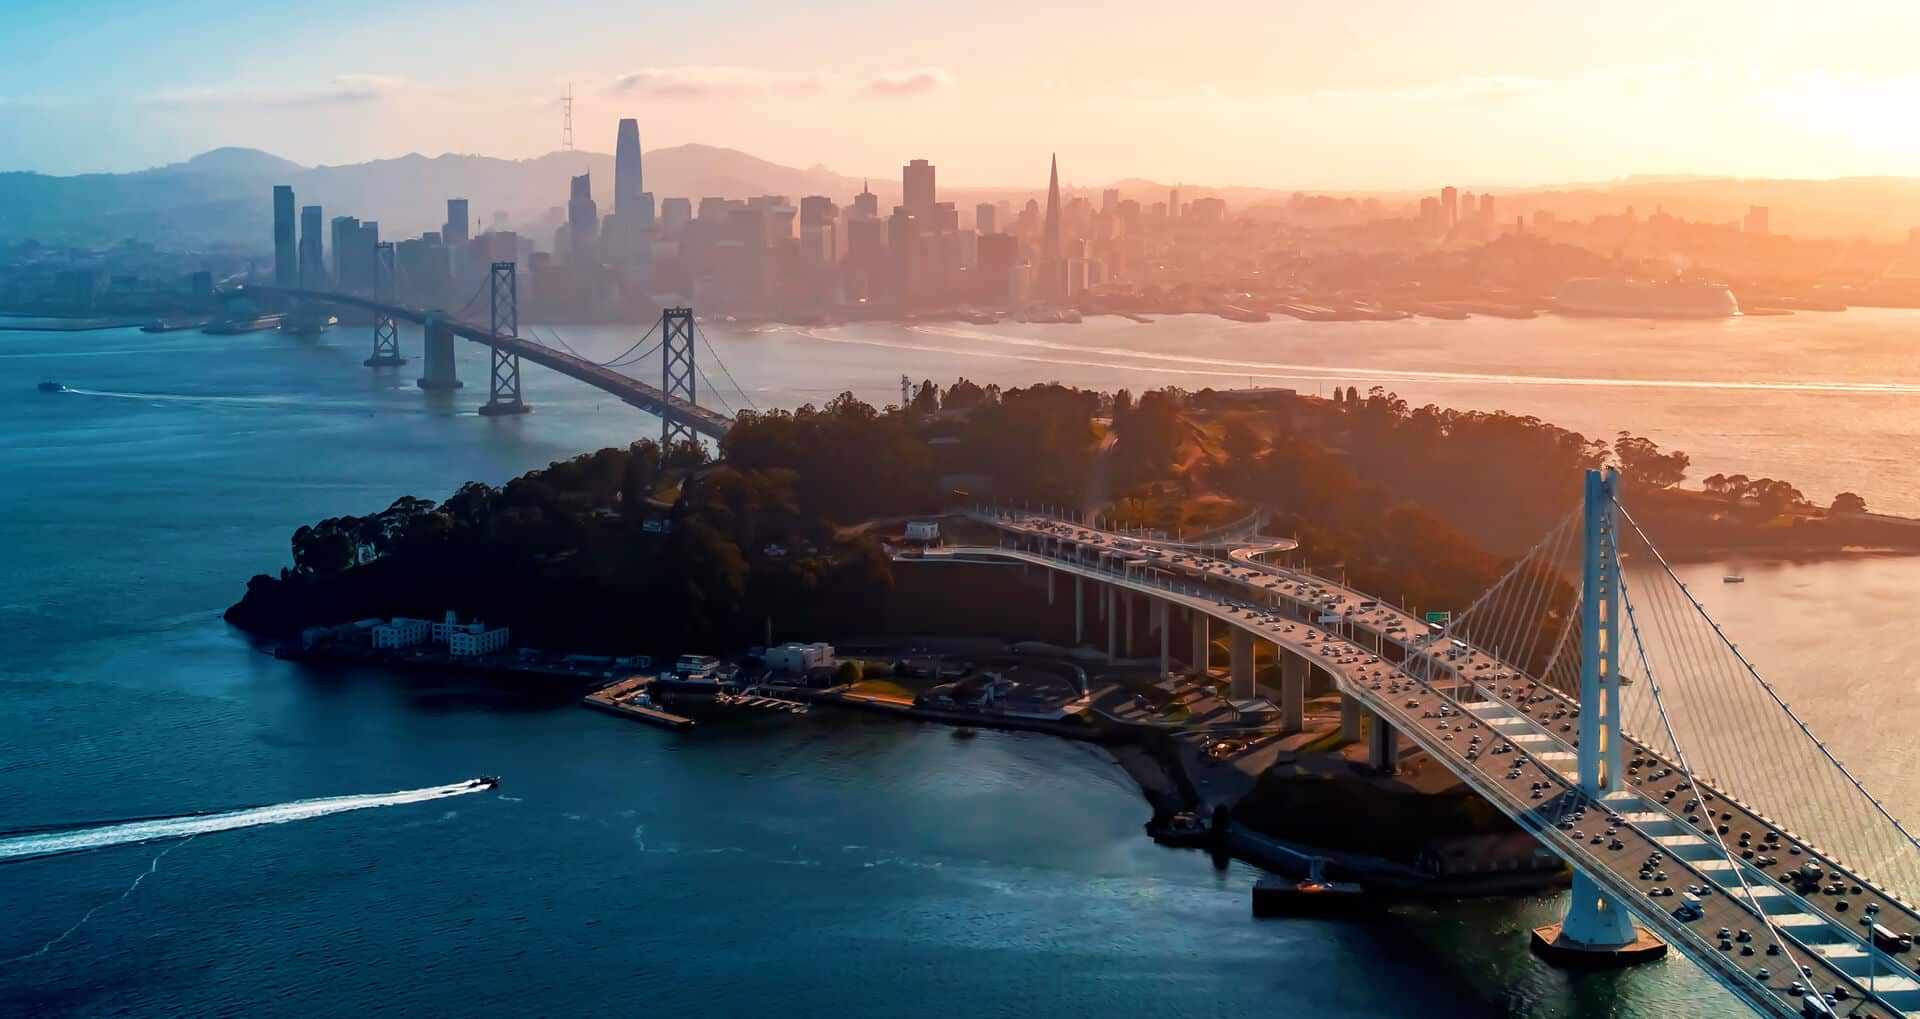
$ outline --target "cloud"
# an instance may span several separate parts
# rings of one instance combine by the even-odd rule
[[[605,90],[609,95],[640,96],[659,98],[720,98],[772,94],[815,92],[822,88],[823,80],[820,75],[726,66],[685,66],[681,67],[645,68],[619,76],[606,86]]]
[[[862,90],[870,95],[891,96],[901,96],[922,94],[950,88],[953,84],[952,76],[943,69],[928,67],[886,72],[879,74],[867,82]]]
[[[161,90],[136,99],[138,105],[160,109],[201,110],[296,110],[340,106],[364,105],[383,101],[407,85],[403,79],[374,75],[343,75],[315,85],[264,89],[255,86],[238,84]]]

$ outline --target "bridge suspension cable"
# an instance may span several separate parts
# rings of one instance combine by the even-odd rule
[[[1702,827],[1712,837],[1722,857],[1731,868],[1750,909],[1767,929],[1770,943],[1780,945],[1783,954],[1793,966],[1796,973],[1801,971],[1802,963],[1795,950],[1796,942],[1784,936],[1750,884],[1742,862],[1728,846],[1720,825],[1715,823],[1714,814],[1707,806],[1713,801],[1705,796],[1672,727],[1657,677],[1647,656],[1645,643],[1641,638],[1635,606],[1629,595],[1630,582],[1626,570],[1617,573],[1620,590],[1619,601],[1624,608],[1630,636],[1646,679],[1650,697],[1659,711],[1661,723],[1668,739],[1674,743],[1676,761],[1694,800],[1707,817]],[[1611,548],[1615,563],[1621,562],[1617,533],[1610,532],[1603,539]]]
[[[719,367],[722,373],[733,386],[735,391],[747,405],[749,409],[758,410],[749,395],[733,376],[723,360],[703,332],[696,318],[695,325],[695,332],[711,357]]]
[[[1726,790],[1738,790],[1742,799],[1825,857],[1876,879],[1885,893],[1912,904],[1920,887],[1920,840],[1871,793],[1724,633],[1625,509],[1621,513],[1646,556],[1650,581],[1639,584],[1650,623],[1642,632],[1656,641],[1645,669],[1659,664],[1686,677],[1686,683],[1666,690],[1676,741],[1684,739],[1705,783]],[[1647,705],[1640,703],[1634,714],[1651,722]]]

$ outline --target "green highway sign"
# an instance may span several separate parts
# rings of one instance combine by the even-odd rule
[[[1452,620],[1452,613],[1449,611],[1427,611],[1424,615],[1427,623],[1435,625],[1448,625]]]

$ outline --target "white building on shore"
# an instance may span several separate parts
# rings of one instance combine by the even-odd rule
[[[815,668],[830,667],[835,664],[835,647],[826,643],[790,643],[766,649],[763,660],[770,671],[803,675]]]
[[[377,649],[400,649],[416,646],[427,642],[433,630],[433,624],[426,620],[403,617],[396,617],[371,629],[372,646]]]

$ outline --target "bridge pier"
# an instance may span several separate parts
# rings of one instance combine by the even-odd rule
[[[1078,574],[1074,575],[1074,642],[1076,647],[1084,642],[1085,618],[1085,605],[1084,578]]]
[[[400,355],[396,321],[392,314],[383,310],[376,312],[372,333],[373,352],[362,364],[368,367],[387,367],[404,365],[408,360]],[[395,248],[389,241],[377,244],[375,254],[376,294],[383,301],[392,301],[395,281]]]
[[[1118,627],[1119,613],[1115,602],[1117,595],[1115,586],[1107,583],[1103,601],[1107,627],[1107,658],[1110,663],[1118,659]]]
[[[1384,774],[1397,773],[1399,750],[1398,733],[1387,719],[1377,713],[1369,711],[1367,715],[1370,733],[1369,742],[1369,763],[1375,771]]]
[[[1210,655],[1209,617],[1206,613],[1193,609],[1189,609],[1192,627],[1192,646],[1190,664],[1191,671],[1197,675],[1203,675],[1208,671]]]
[[[1230,660],[1230,699],[1237,701],[1253,699],[1256,695],[1254,676],[1255,640],[1252,632],[1240,627],[1233,627]]]
[[[1122,644],[1122,654],[1128,656],[1132,655],[1135,642],[1135,607],[1138,597],[1135,593],[1129,590],[1122,593],[1122,597],[1124,605],[1124,622]]]
[[[1619,765],[1621,740],[1618,659],[1621,606],[1616,543],[1618,508],[1616,498],[1617,474],[1611,469],[1586,473],[1584,505],[1583,582],[1580,607],[1581,653],[1580,739],[1577,748],[1580,797],[1595,804],[1625,786]],[[1571,966],[1624,965],[1661,958],[1668,946],[1647,930],[1636,926],[1626,906],[1575,867],[1569,908],[1562,922],[1535,929],[1530,940],[1534,951],[1546,959]]]
[[[518,353],[502,350],[497,343],[489,343],[490,361],[489,400],[478,409],[482,416],[503,416],[529,413],[533,409],[522,398],[520,360]],[[514,262],[495,262],[492,266],[490,280],[491,317],[490,332],[494,338],[517,338],[517,272]]]
[[[457,377],[454,356],[455,335],[449,327],[436,318],[429,318],[425,327],[425,372],[416,383],[420,388],[428,390],[449,390],[461,388],[462,384]]]
[[[1170,605],[1163,599],[1155,599],[1153,605],[1155,622],[1160,638],[1160,651],[1159,678],[1164,679],[1171,671]]]
[[[1305,694],[1311,662],[1301,656],[1280,650],[1279,655],[1281,668],[1281,727],[1283,731],[1296,732],[1304,730],[1304,712]]]
[[[1362,706],[1358,699],[1342,691],[1340,695],[1340,706],[1341,710],[1340,723],[1341,740],[1348,742],[1357,742],[1361,737],[1361,724]]]
[[[1047,603],[1049,607],[1054,607],[1056,598],[1055,593],[1055,585],[1056,571],[1052,569],[1046,570],[1047,594]]]

